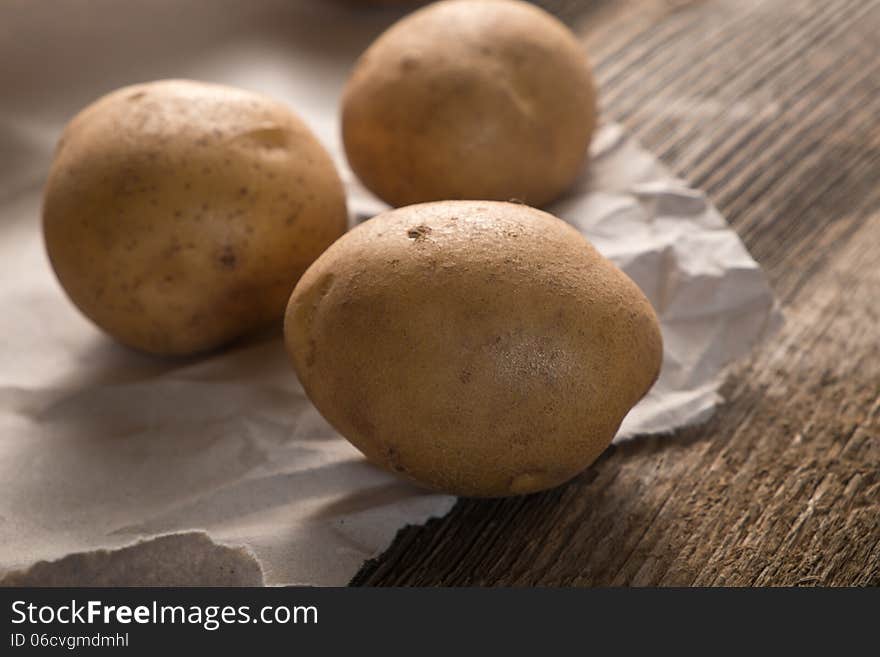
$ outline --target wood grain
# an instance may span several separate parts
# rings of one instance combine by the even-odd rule
[[[703,2],[646,1],[583,3],[579,26],[596,67],[605,117],[621,122],[683,177],[707,191],[764,268],[788,318],[781,333],[733,371],[723,393],[728,401],[707,424],[666,437],[637,439],[610,449],[596,464],[569,485],[542,494],[496,501],[461,500],[447,517],[403,530],[386,553],[365,565],[352,584],[364,585],[880,585],[880,281],[880,3],[875,0],[707,0]],[[569,1],[564,17],[576,21]]]

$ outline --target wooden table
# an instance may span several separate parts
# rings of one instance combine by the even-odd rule
[[[880,45],[880,0],[708,0],[692,2],[607,0],[552,2],[581,31],[596,68],[605,118],[620,121],[679,174],[708,193],[765,269],[788,318],[783,331],[733,371],[723,393],[728,401],[708,424],[664,437],[641,438],[613,448],[571,484],[542,494],[494,501],[461,500],[447,517],[401,531],[387,553],[365,565],[353,584],[376,585],[880,585]]]

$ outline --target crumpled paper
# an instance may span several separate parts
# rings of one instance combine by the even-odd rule
[[[397,14],[391,11],[359,11],[319,2],[177,2],[121,3],[69,0],[57,3],[12,3],[1,8],[0,60],[30,63],[34,66],[4,67],[0,103],[0,482],[0,584],[345,584],[364,562],[384,550],[401,527],[449,512],[455,498],[423,491],[368,464],[311,406],[289,365],[277,329],[205,358],[175,361],[134,353],[101,334],[70,305],[54,278],[42,247],[39,221],[41,188],[54,143],[65,121],[84,104],[115,87],[151,78],[190,77],[237,85],[271,94],[295,107],[334,154],[348,188],[354,221],[373,215],[385,207],[360,186],[346,166],[336,130],[339,93],[353,59]],[[665,343],[663,371],[653,390],[626,418],[617,438],[667,431],[705,419],[715,408],[726,365],[743,356],[778,326],[780,316],[764,276],[733,231],[702,194],[673,177],[616,125],[604,125],[593,141],[591,165],[567,196],[547,209],[575,225],[639,284],[659,312]],[[165,36],[159,44],[147,38],[145,30]],[[77,19],[88,3],[88,21]]]

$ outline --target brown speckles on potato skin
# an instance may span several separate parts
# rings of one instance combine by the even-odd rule
[[[417,242],[426,239],[430,234],[432,230],[429,226],[421,225],[407,229],[407,236],[411,239]]]
[[[51,168],[44,195],[43,222],[47,252],[60,281],[75,304],[100,327],[128,345],[153,353],[186,354],[217,347],[256,327],[278,320],[295,283],[311,262],[346,229],[347,217],[343,187],[330,158],[305,125],[283,105],[252,93],[217,85],[175,80],[129,86],[101,98],[74,117],[65,130]],[[92,291],[104,287],[100,298]]]
[[[221,249],[217,257],[218,264],[222,269],[230,271],[235,270],[238,265],[238,258],[233,247],[228,245]]]
[[[388,212],[361,224],[336,242],[306,272],[292,294],[285,320],[285,342],[306,393],[327,420],[374,462],[391,470],[403,465],[402,474],[426,486],[465,496],[498,496],[528,493],[560,484],[583,470],[607,447],[626,413],[651,387],[659,371],[663,346],[656,317],[645,297],[629,278],[592,248],[575,229],[543,212],[517,204],[457,201],[416,205]],[[430,228],[430,238],[415,244],[411,234],[424,235]]]
[[[403,18],[375,41],[357,63],[343,93],[342,134],[350,166],[369,189],[393,206],[448,199],[516,199],[533,206],[541,206],[560,196],[582,169],[596,121],[596,97],[591,71],[581,44],[568,28],[541,9],[527,3],[478,0],[450,0],[434,3]]]

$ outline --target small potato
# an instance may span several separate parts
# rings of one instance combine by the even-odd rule
[[[188,354],[213,348],[281,317],[292,288],[310,263],[347,229],[347,214],[343,187],[329,155],[301,120],[286,107],[262,95],[218,85],[182,80],[168,80],[136,85],[115,91],[88,106],[68,124],[58,145],[44,193],[43,224],[48,256],[64,289],[81,311],[105,331],[127,345],[156,354]]]
[[[637,286],[570,226],[546,213],[521,205],[496,202],[452,201],[417,205],[386,212],[358,226],[331,246],[306,272],[294,290],[285,316],[286,345],[304,389],[322,415],[373,462],[429,487],[465,496],[519,495],[555,486],[583,471],[608,446],[627,412],[649,389],[660,372],[662,338],[654,311]]]
[[[342,129],[346,153],[353,170],[369,189],[394,207],[435,200],[462,199],[518,200],[538,207],[555,199],[571,184],[583,166],[596,122],[596,100],[591,71],[583,48],[569,29],[548,13],[528,3],[510,0],[450,0],[434,3],[403,18],[378,38],[361,57],[347,84],[343,99]]]

